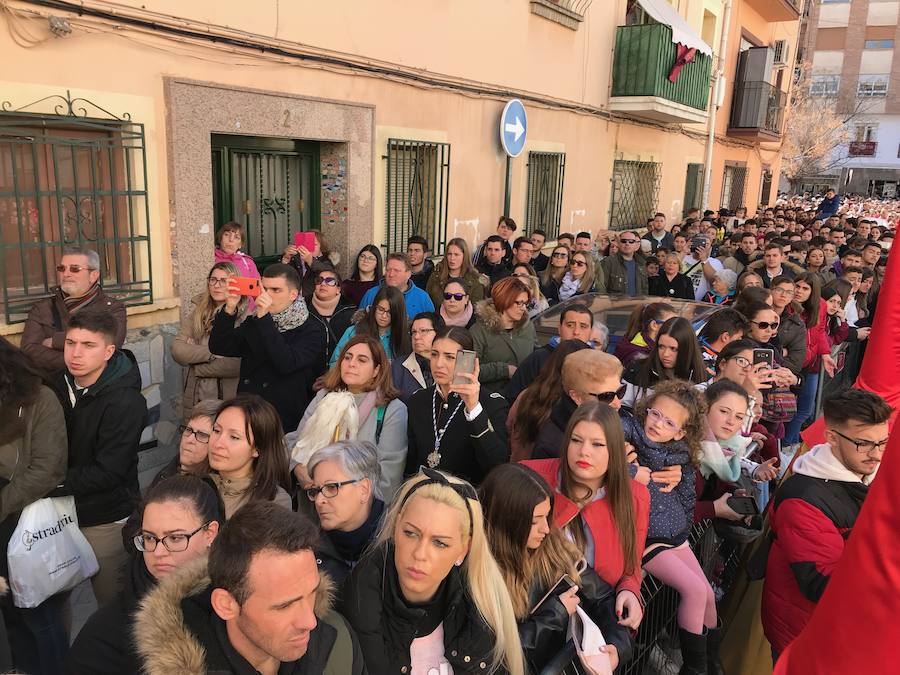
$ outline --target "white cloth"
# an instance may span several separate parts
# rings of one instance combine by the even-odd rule
[[[704,273],[704,264],[689,254],[682,259],[682,272],[690,278],[694,289],[695,296],[695,300],[702,301],[711,288]],[[722,262],[714,258],[710,257],[707,262],[718,272],[725,268]]]
[[[712,50],[677,11],[665,0],[638,0],[640,4],[653,19],[662,24],[670,26],[672,30],[672,42],[683,44],[688,47],[695,48],[701,53],[711,56]]]
[[[824,443],[813,447],[809,452],[802,455],[795,460],[793,466],[794,473],[821,479],[845,482],[861,482],[866,485],[871,484],[877,474],[877,470],[868,476],[862,476],[851,471],[842,464],[833,454],[830,444]]]
[[[855,327],[859,319],[859,313],[855,297],[852,296],[848,298],[847,303],[844,308],[845,315],[845,319],[850,327]]]

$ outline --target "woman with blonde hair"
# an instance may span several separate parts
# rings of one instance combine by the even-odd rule
[[[291,457],[291,468],[303,488],[311,482],[306,466],[313,453],[337,441],[348,440],[368,441],[375,445],[381,470],[378,487],[386,502],[390,501],[402,481],[407,455],[407,409],[392,381],[391,365],[379,340],[371,335],[356,335],[343,346],[335,364],[324,376],[322,388],[307,408],[295,432],[285,435],[285,443]]]
[[[240,358],[218,356],[211,353],[208,344],[213,318],[224,306],[228,291],[228,277],[240,275],[234,264],[229,262],[218,262],[211,269],[207,277],[207,288],[192,299],[194,310],[182,320],[180,329],[171,346],[171,353],[174,360],[184,367],[184,381],[181,399],[181,420],[191,419],[193,406],[201,400],[217,399],[224,400],[236,396],[240,367]],[[242,296],[238,309],[238,317],[246,315],[248,305],[247,298]]]
[[[487,537],[510,593],[519,628],[519,633],[526,659],[532,672],[539,673],[565,645],[570,617],[579,605],[600,629],[607,643],[603,650],[609,657],[613,671],[627,659],[632,648],[629,630],[618,624],[615,612],[615,592],[611,585],[599,577],[586,563],[583,555],[561,530],[551,525],[555,494],[542,477],[522,464],[504,464],[493,469],[479,489],[486,520]],[[565,574],[575,586],[556,585]]]
[[[571,254],[569,268],[561,280],[559,290],[559,301],[565,301],[574,296],[592,292],[594,288],[595,267],[593,258],[586,251],[576,251]]]
[[[485,288],[480,275],[472,264],[468,246],[464,238],[453,238],[446,245],[443,259],[436,265],[426,284],[426,290],[436,308],[441,306],[445,287],[449,278],[460,278],[464,283],[465,289],[471,303],[476,303],[483,299]]]
[[[423,467],[422,472],[405,482],[385,518],[375,547],[353,570],[344,587],[341,611],[357,634],[368,669],[373,673],[416,673],[445,672],[448,666],[457,675],[488,673],[524,675],[525,667],[513,606],[502,575],[488,545],[481,506],[473,487],[460,479]]]

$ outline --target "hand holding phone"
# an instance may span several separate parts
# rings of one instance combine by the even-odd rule
[[[476,409],[479,402],[480,389],[479,376],[479,369],[476,355],[474,351],[466,350],[458,350],[453,377],[451,381],[450,391],[457,394],[462,400],[468,413]]]
[[[229,292],[235,290],[238,295],[249,297],[258,297],[261,292],[261,286],[260,279],[245,277],[231,277],[229,281]]]
[[[767,348],[758,348],[753,350],[753,365],[763,363],[767,364],[769,369],[774,369],[774,350]]]
[[[752,497],[746,496],[735,496],[733,495],[727,499],[727,503],[730,508],[737,513],[743,516],[752,516],[760,514],[756,501]]]
[[[463,374],[469,375],[473,374],[475,370],[476,352],[471,350],[458,350],[455,363],[452,384],[470,384],[470,379],[466,377],[459,376]]]

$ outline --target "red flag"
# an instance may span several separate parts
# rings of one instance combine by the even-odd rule
[[[668,76],[669,80],[675,84],[684,66],[692,62],[697,52],[697,48],[690,48],[678,42],[676,46],[676,58]]]

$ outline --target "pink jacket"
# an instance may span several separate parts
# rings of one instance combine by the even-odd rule
[[[215,251],[215,262],[229,262],[235,265],[241,277],[260,278],[260,274],[252,258],[248,255],[240,251],[233,254],[228,254],[216,246]]]

